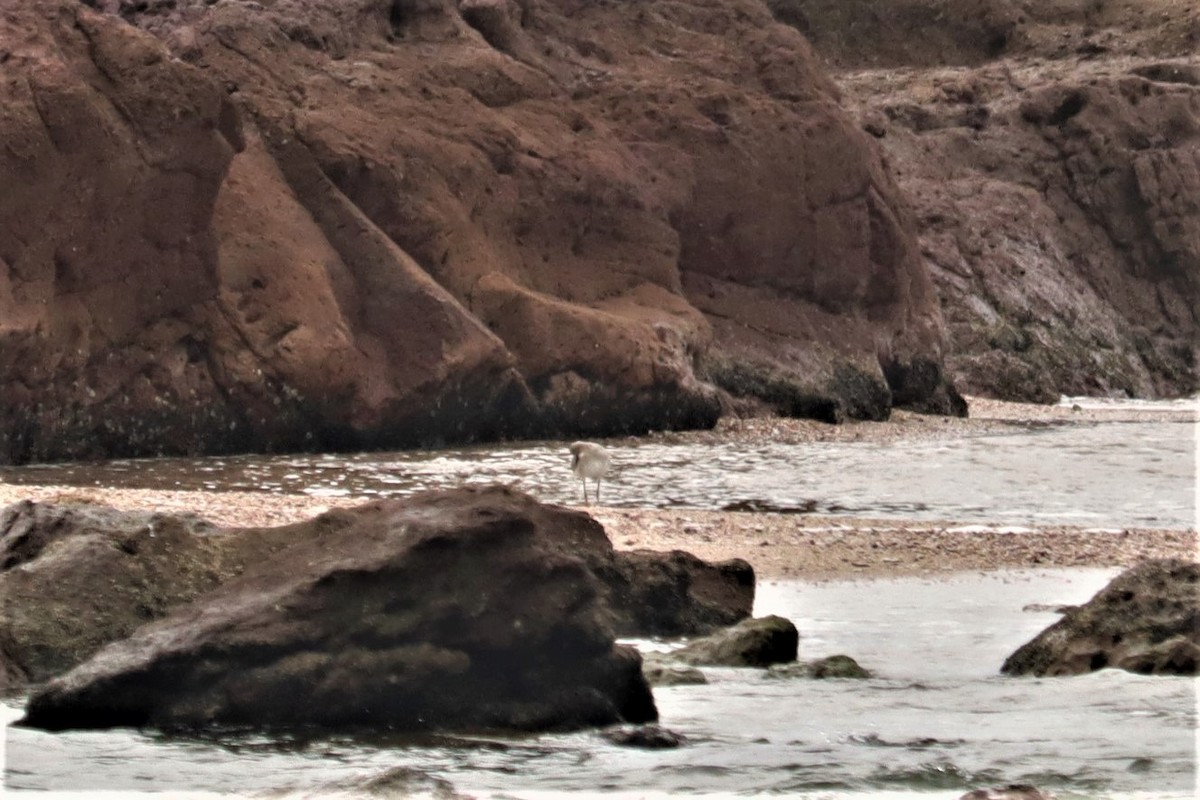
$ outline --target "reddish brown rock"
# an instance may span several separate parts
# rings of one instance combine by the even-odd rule
[[[1195,54],[1200,46],[1200,7],[1187,0],[1142,0],[1138,2],[1013,4],[1004,0],[975,0],[948,5],[930,0],[869,2],[792,1],[771,3],[778,16],[810,32],[820,53],[846,70],[835,75],[865,130],[877,137],[919,220],[921,250],[931,267],[947,326],[947,368],[957,386],[972,393],[1019,400],[1056,401],[1061,394],[1172,396],[1192,394],[1199,388],[1197,362],[1200,336],[1200,91]]]
[[[712,425],[720,409],[717,387],[800,415],[883,417],[894,402],[941,410],[962,409],[943,379],[939,314],[907,212],[872,143],[840,108],[838,95],[802,37],[752,0],[638,4],[546,0],[238,3],[34,1],[4,11],[0,37],[8,80],[3,86],[0,223],[0,460],[13,461],[138,453],[397,446],[520,434],[611,433]]]

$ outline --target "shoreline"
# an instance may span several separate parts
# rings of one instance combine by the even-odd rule
[[[569,507],[587,512],[603,525],[617,550],[685,550],[709,561],[743,558],[753,566],[758,577],[820,581],[857,578],[942,575],[955,572],[1019,568],[1126,567],[1144,559],[1174,557],[1200,561],[1200,537],[1196,530],[1134,529],[1111,530],[1064,526],[1004,526],[760,512],[739,512],[696,509],[639,509],[574,505]],[[193,513],[219,527],[242,528],[274,527],[304,520],[333,508],[358,505],[378,498],[356,497],[328,498],[248,492],[167,491],[136,489],[81,489],[76,487],[0,484],[0,508],[17,502],[106,504],[123,510],[184,514]]]
[[[1200,536],[1195,529],[1102,529],[1057,525],[1035,526],[971,525],[953,521],[894,520],[756,511],[722,511],[680,508],[660,509],[570,505],[591,514],[604,526],[616,549],[685,550],[707,560],[746,559],[760,578],[825,580],[950,574],[955,572],[1019,568],[1126,567],[1146,558],[1176,557],[1200,562]],[[897,410],[888,421],[829,424],[816,421],[773,417],[723,418],[713,430],[649,434],[638,441],[754,444],[766,441],[782,442],[857,441],[882,444],[900,440],[957,439],[1008,432],[1013,426],[1095,424],[1147,421],[1195,423],[1200,416],[1196,406],[1147,408],[1132,406],[1038,406],[968,397],[972,416],[965,418],[938,417]],[[57,485],[25,485],[0,482],[0,508],[22,501],[104,504],[125,510],[195,514],[220,527],[274,527],[304,520],[330,509],[374,501],[376,496],[319,497],[261,492],[87,488]]]

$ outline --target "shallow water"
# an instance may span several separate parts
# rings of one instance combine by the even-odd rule
[[[599,793],[633,797],[710,793],[835,798],[906,796],[954,799],[971,786],[1031,782],[1067,798],[1191,798],[1195,787],[1196,683],[1190,679],[1142,677],[1110,670],[1073,679],[1008,679],[997,674],[1004,657],[1057,618],[1051,613],[1021,611],[1026,604],[1081,603],[1104,584],[1112,572],[1087,570],[969,575],[942,581],[915,579],[809,585],[787,582],[760,585],[756,614],[777,613],[794,620],[802,632],[802,659],[847,652],[878,675],[870,681],[770,681],[754,670],[710,669],[708,686],[659,688],[656,696],[664,725],[689,737],[689,745],[673,751],[638,751],[610,745],[594,732],[521,738],[285,742],[263,737],[185,740],[129,731],[48,733],[6,727],[5,789],[47,792],[95,791],[311,796],[364,792],[369,782],[383,778],[427,794],[439,779],[470,795],[533,798]],[[1063,523],[1105,528],[1140,526],[1187,528],[1195,526],[1196,425],[1147,419],[1143,422],[1014,427],[1001,433],[938,441],[740,446],[612,442],[617,473],[603,485],[605,505],[718,508],[745,500],[828,513],[903,519],[951,519],[969,536],[972,526]],[[370,496],[398,495],[466,482],[511,482],[547,501],[578,501],[579,485],[570,476],[562,442],[426,452],[123,461],[0,469],[0,480],[31,483]],[[20,715],[19,704],[0,705],[5,725]]]
[[[973,787],[1027,781],[1066,798],[1191,798],[1195,782],[1196,683],[1186,678],[1149,678],[1111,670],[1077,678],[1015,679],[997,675],[1005,656],[1056,618],[1053,613],[1021,611],[1026,604],[1082,603],[1109,580],[1111,570],[1062,570],[963,575],[950,580],[903,579],[809,585],[781,581],[761,586],[755,614],[778,613],[795,620],[802,633],[801,659],[847,652],[878,676],[866,681],[769,680],[758,670],[710,669],[710,685],[656,689],[662,725],[687,736],[690,744],[676,750],[645,751],[612,746],[594,733],[426,742],[330,740],[282,743],[259,737],[232,737],[223,741],[188,741],[129,731],[48,733],[8,727],[5,783],[8,790],[231,793],[306,796],[361,790],[369,781],[397,771],[429,789],[422,780],[444,780],[463,793],[486,796],[531,797],[610,792],[639,797],[704,793],[775,794],[809,798],[876,797],[888,793],[950,799]],[[19,712],[13,704],[3,707],[7,722]]]
[[[777,508],[892,519],[941,519],[1002,525],[1067,524],[1106,528],[1149,527],[1184,529],[1196,525],[1196,424],[1148,420],[1143,422],[1025,426],[1001,433],[943,440],[884,443],[826,442],[753,446],[649,443],[627,440],[612,442],[614,473],[602,486],[602,504],[626,507],[686,507],[716,509],[751,500]],[[0,481],[128,488],[234,490],[364,497],[407,495],[424,489],[474,483],[509,482],[549,502],[578,502],[581,485],[570,475],[564,443],[551,442],[395,453],[132,460],[0,469]]]

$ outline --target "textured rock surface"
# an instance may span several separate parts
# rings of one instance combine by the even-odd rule
[[[657,714],[635,650],[614,644],[602,585],[579,554],[612,548],[601,528],[584,514],[543,505],[507,489],[466,489],[378,503],[338,514],[349,523],[284,550],[185,607],[100,650],[91,660],[42,686],[28,701],[26,723],[52,729],[125,725],[194,728],[216,725],[359,727],[398,729],[552,729],[654,720]]]
[[[616,626],[619,635],[668,637],[705,634],[748,618],[752,612],[755,590],[755,574],[749,563],[739,558],[717,563],[707,562],[678,549],[668,553],[640,550],[617,554],[615,572],[611,575],[600,572],[609,589],[609,603],[619,617]]]
[[[947,325],[947,367],[958,388],[971,393],[1042,402],[1057,400],[1060,394],[1187,395],[1200,388],[1200,73],[1200,6],[1186,0],[1020,3],[1009,0],[841,2],[829,0],[779,0],[770,3],[778,16],[812,35],[817,51],[843,68],[834,75],[865,129],[878,138],[901,188],[919,216],[920,247],[931,266]]]
[[[772,664],[792,662],[797,659],[799,635],[795,625],[787,619],[774,615],[766,617],[749,619],[693,642],[680,649],[670,653],[670,658],[692,665],[766,667]]]
[[[39,504],[24,502],[0,511],[0,691],[46,680],[79,664],[107,643],[128,637],[136,628],[273,559],[293,557],[283,552],[291,547],[333,547],[331,536],[384,513],[377,505],[345,509],[286,526],[261,528],[217,528],[192,515],[122,512],[95,504]],[[582,560],[599,584],[606,622],[619,636],[698,635],[749,617],[754,595],[754,574],[747,563],[736,560],[713,565],[682,552],[615,552],[599,524],[582,514],[560,510],[544,510],[530,498],[499,493],[494,500],[507,511],[586,531],[573,555]],[[465,505],[484,504],[486,499],[450,493]]]
[[[116,511],[102,506],[37,504],[24,502],[0,510],[0,657],[0,691],[18,688],[29,682],[39,682],[74,667],[111,641],[125,638],[141,625],[211,589],[290,542],[290,528],[256,531],[238,539],[222,534],[202,520],[189,516]]]
[[[1005,674],[1044,676],[1076,675],[1112,666],[1143,674],[1200,675],[1200,564],[1175,559],[1147,561],[1121,574],[1087,603],[1066,612],[1065,616],[1012,654],[1000,669]]]
[[[961,411],[943,379],[939,312],[908,213],[870,140],[839,106],[839,96],[802,37],[758,2],[586,3],[570,0],[278,2],[90,2],[30,0],[0,15],[1,107],[0,208],[0,460],[13,461],[138,453],[395,446],[528,433],[595,433],[712,425],[720,409],[715,385],[801,414],[883,417],[893,403]]]

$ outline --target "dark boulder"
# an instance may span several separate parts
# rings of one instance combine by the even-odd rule
[[[1008,657],[1001,669],[1003,674],[1046,676],[1077,675],[1112,666],[1143,674],[1200,675],[1200,564],[1178,559],[1145,561],[1118,576],[1086,604],[1067,611],[1066,615]]]
[[[794,624],[784,618],[772,615],[767,617],[750,619],[701,639],[695,641],[672,653],[672,657],[687,664],[696,665],[765,667],[772,664],[796,661],[798,651],[799,634]]]
[[[108,643],[125,638],[144,623],[155,620],[294,546],[325,546],[327,538],[382,512],[378,506],[333,511],[300,523],[272,528],[217,528],[193,515],[120,511],[91,503],[40,504],[24,501],[0,510],[0,594],[6,601],[0,605],[0,691],[14,691],[28,683],[39,683],[74,667]],[[742,560],[712,565],[685,553],[615,552],[599,524],[589,520],[589,544],[573,552],[599,580],[609,622],[617,635],[637,636],[702,634],[749,616],[754,594],[754,571]]]
[[[466,488],[371,504],[340,513],[352,519],[320,540],[306,541],[283,550],[191,604],[101,650],[91,660],[40,688],[30,699],[24,724],[49,729],[141,726],[187,730],[224,725],[289,728],[430,730],[441,729],[564,729],[653,720],[658,716],[635,649],[614,644],[602,585],[580,553],[600,553],[612,548],[601,527],[586,514],[546,505],[506,488]]]
[[[619,635],[668,637],[705,634],[736,623],[751,616],[755,592],[755,576],[752,566],[741,558],[717,563],[706,562],[689,553],[677,550],[667,553],[639,550],[616,554],[615,570],[600,570],[610,590],[609,602],[618,618],[615,626]]]

